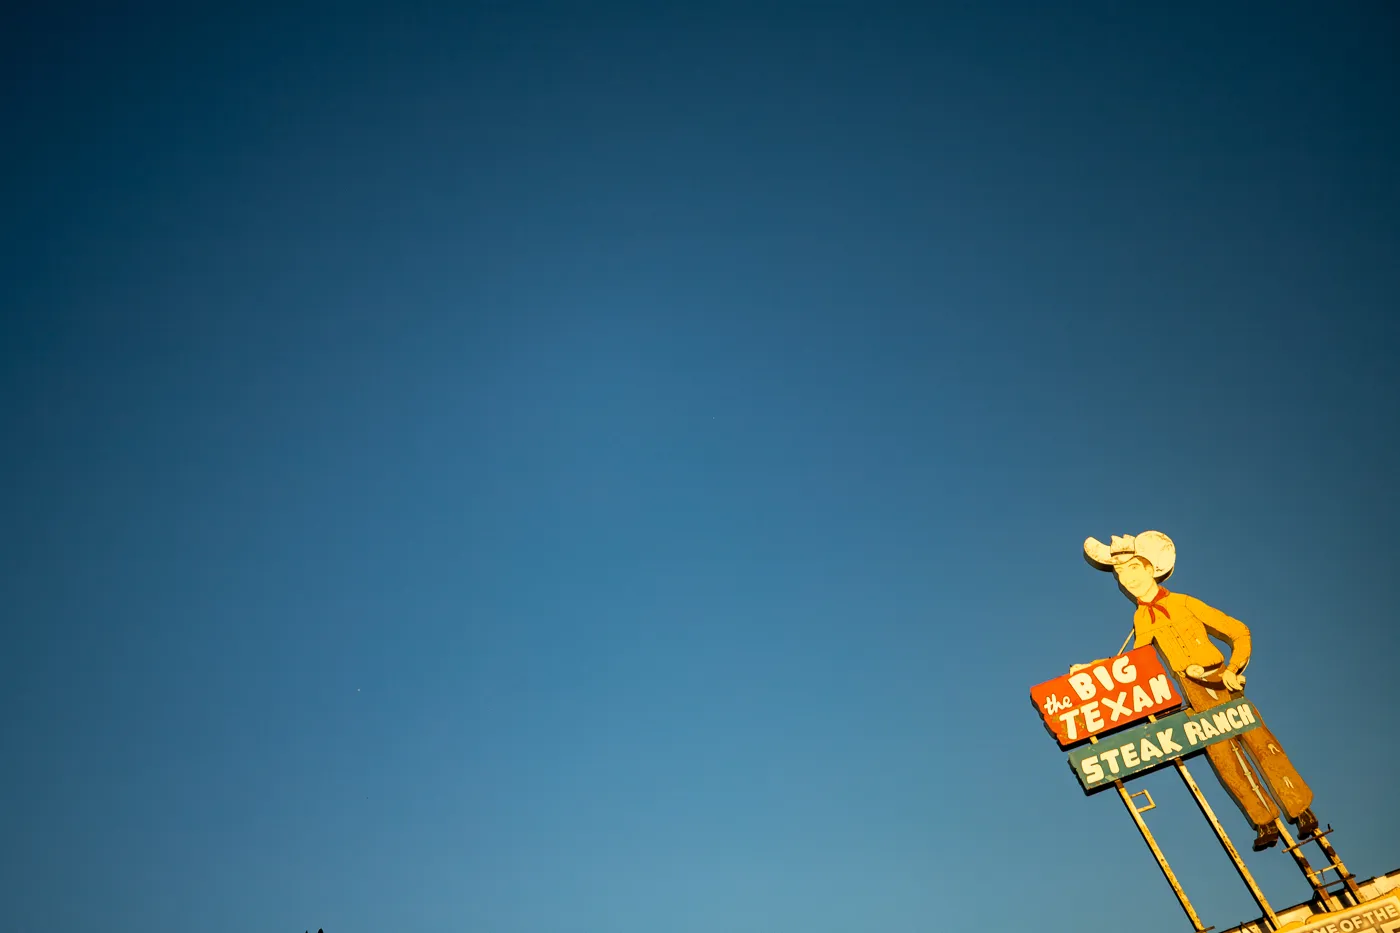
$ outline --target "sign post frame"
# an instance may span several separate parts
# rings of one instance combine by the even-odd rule
[[[1195,933],[1207,933],[1208,928],[1205,927],[1181,884],[1142,816],[1142,812],[1133,801],[1122,780],[1117,780],[1113,783],[1160,869],[1192,925]]]
[[[1256,903],[1261,909],[1268,924],[1277,931],[1280,921],[1231,840],[1190,773],[1183,759],[1179,758],[1172,763],[1204,816],[1214,831],[1219,841]]]

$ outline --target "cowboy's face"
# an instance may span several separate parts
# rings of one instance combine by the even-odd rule
[[[1138,599],[1145,599],[1155,586],[1154,574],[1144,566],[1141,560],[1133,559],[1115,566],[1115,573],[1122,587],[1133,596]]]

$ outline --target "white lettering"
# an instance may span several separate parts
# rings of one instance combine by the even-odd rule
[[[1163,752],[1147,738],[1144,737],[1141,741],[1141,759],[1145,762],[1157,758],[1164,757]]]
[[[1189,744],[1193,746],[1203,741],[1205,737],[1199,724],[1192,720],[1188,720],[1183,725],[1183,730]]]
[[[1225,712],[1218,712],[1213,715],[1213,723],[1217,731],[1223,735],[1231,730],[1229,719]]]
[[[1114,684],[1113,680],[1107,669],[1102,664],[1093,669],[1093,673],[1106,690],[1113,688]]]
[[[1136,767],[1140,762],[1135,746],[1130,743],[1120,747],[1123,763],[1125,767]]]
[[[1061,722],[1065,724],[1067,732],[1067,737],[1072,740],[1077,738],[1077,731],[1075,721],[1081,712],[1077,708],[1063,714],[1059,718]]]
[[[1099,754],[1101,760],[1107,761],[1111,772],[1117,774],[1120,770],[1118,762],[1119,749],[1106,749]]]
[[[1172,693],[1170,683],[1165,674],[1159,674],[1150,679],[1148,685],[1152,692],[1154,702],[1165,702],[1171,699]]]
[[[1139,712],[1152,706],[1153,702],[1141,685],[1135,685],[1133,689],[1134,711]]]
[[[1086,729],[1091,733],[1096,732],[1104,728],[1104,722],[1098,708],[1098,701],[1093,701],[1081,707]]]
[[[1209,717],[1201,717],[1197,722],[1202,733],[1205,738],[1210,738],[1219,736],[1219,731],[1214,728]]]
[[[1087,700],[1092,699],[1096,691],[1092,679],[1089,674],[1083,672],[1079,672],[1070,676],[1068,680],[1069,683],[1079,696],[1081,700]]]
[[[1113,664],[1112,671],[1113,677],[1121,684],[1131,684],[1136,678],[1136,671],[1135,666],[1130,663],[1130,659],[1126,654],[1116,659]]]
[[[1157,740],[1164,752],[1169,753],[1183,751],[1182,746],[1172,739],[1173,728],[1167,728],[1156,733]]]
[[[1121,717],[1130,717],[1131,713],[1124,704],[1127,696],[1126,690],[1119,694],[1116,700],[1105,696],[1102,701],[1105,706],[1112,710],[1111,721],[1116,722]]]
[[[1081,761],[1081,767],[1085,775],[1087,783],[1092,784],[1102,781],[1105,775],[1103,770],[1098,763],[1098,756],[1091,756]]]
[[[1256,722],[1253,712],[1249,704],[1242,704],[1239,708],[1241,718],[1245,723],[1251,725]]]
[[[1230,726],[1237,731],[1243,728],[1244,726],[1237,708],[1231,708],[1225,713]]]

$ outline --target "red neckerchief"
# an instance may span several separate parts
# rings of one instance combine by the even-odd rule
[[[1139,606],[1148,608],[1150,617],[1150,622],[1155,624],[1156,620],[1156,613],[1159,612],[1167,619],[1171,618],[1170,613],[1164,605],[1160,605],[1161,601],[1168,593],[1166,589],[1159,586],[1157,593],[1151,601],[1138,601]]]

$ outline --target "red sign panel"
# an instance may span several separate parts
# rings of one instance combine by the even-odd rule
[[[1074,745],[1098,734],[1112,731],[1152,715],[1177,708],[1182,702],[1175,685],[1163,668],[1155,649],[1148,645],[1098,663],[1081,671],[1056,678],[1031,688],[1031,697],[1048,727],[1062,746]]]

